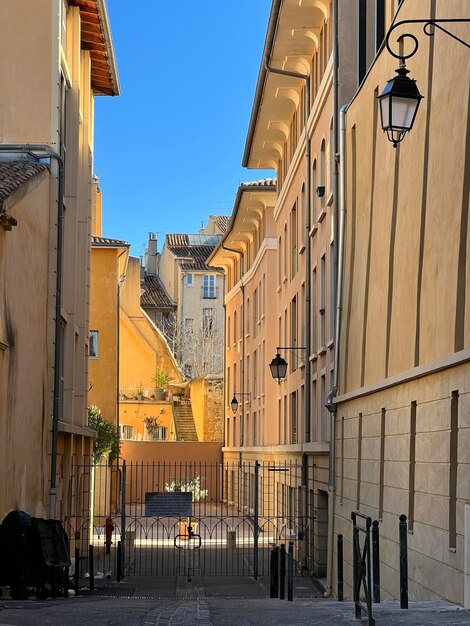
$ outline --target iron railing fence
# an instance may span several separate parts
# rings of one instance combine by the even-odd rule
[[[296,574],[305,574],[314,557],[314,520],[313,479],[302,477],[302,467],[296,463],[211,463],[187,461],[183,463],[144,462],[122,463],[118,465],[78,465],[73,467],[71,480],[75,486],[68,503],[64,523],[71,545],[71,554],[75,547],[79,547],[81,573],[85,574],[88,567],[86,560],[89,544],[94,546],[94,570],[113,577],[116,571],[117,545],[121,541],[124,575],[169,575],[185,574],[190,569],[208,576],[215,575],[269,575],[270,548],[293,540],[295,569]]]

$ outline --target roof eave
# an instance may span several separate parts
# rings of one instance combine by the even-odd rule
[[[280,8],[282,0],[274,0],[272,5],[265,42],[263,50],[261,62],[255,94],[254,103],[251,114],[248,131],[242,163],[243,168],[248,166],[255,130],[258,118],[261,101],[264,89],[267,72],[265,65],[265,59],[270,58],[279,16]]]
[[[109,20],[106,3],[106,0],[97,0],[97,6],[103,30],[103,37],[105,38],[106,46],[108,53],[108,60],[111,80],[113,85],[113,96],[117,96],[121,95],[121,91],[119,81],[112,37],[109,24]],[[105,95],[104,93],[99,95]]]
[[[211,265],[220,249],[224,249],[223,244],[231,233],[239,210],[242,197],[244,192],[270,192],[268,191],[276,192],[277,188],[277,184],[270,188],[270,187],[260,185],[256,183],[252,184],[248,183],[241,183],[238,188],[235,200],[233,212],[227,225],[227,229],[223,236],[206,261],[207,265]],[[216,265],[221,266],[220,262]]]

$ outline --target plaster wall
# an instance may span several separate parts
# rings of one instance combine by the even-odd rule
[[[398,515],[405,512],[413,526],[413,534],[408,535],[410,599],[442,598],[463,603],[464,506],[470,499],[468,480],[468,416],[470,324],[469,279],[470,274],[468,221],[470,177],[470,140],[469,105],[470,61],[467,50],[438,31],[431,39],[419,33],[419,51],[406,64],[424,97],[412,130],[395,151],[381,130],[376,96],[394,73],[396,61],[383,49],[346,113],[346,151],[347,209],[344,297],[336,444],[336,498],[335,533],[343,533],[346,540],[345,555],[349,595],[351,582],[350,511],[358,509],[380,520],[382,598],[398,597]],[[408,0],[401,5],[399,19],[428,16],[458,18],[468,14],[466,2]],[[469,25],[461,24],[455,32],[466,41],[470,36]]]
[[[121,251],[117,248],[98,248],[94,247],[91,254],[90,315],[90,330],[98,330],[98,358],[89,357],[88,363],[89,373],[89,384],[88,403],[97,405],[101,409],[103,417],[112,423],[116,423],[117,415],[117,323],[118,319],[117,300],[117,293],[119,277],[118,266],[118,255]]]
[[[119,384],[121,389],[136,389],[141,382],[144,388],[148,388],[156,386],[151,380],[155,373],[156,367],[163,369],[177,382],[182,382],[182,378],[171,352],[163,336],[150,319],[140,307],[140,260],[130,256],[127,272],[127,276],[121,292],[121,302],[120,325],[121,332],[120,371],[120,379]]]
[[[49,174],[42,174],[39,184],[8,211],[19,223],[10,231],[0,230],[0,339],[2,346],[0,352],[0,472],[9,479],[0,481],[0,520],[12,509],[20,508],[34,515],[44,515],[47,507],[48,469],[49,465],[51,398],[49,394],[48,343],[45,331],[47,324],[47,306],[49,230]]]
[[[51,124],[52,118],[53,88],[55,84],[58,60],[58,53],[53,43],[58,34],[54,29],[57,25],[58,2],[50,0],[41,0],[32,3],[27,0],[4,0],[0,7],[0,82],[2,86],[2,96],[0,100],[0,141],[4,143],[28,143],[49,144],[55,140]],[[21,68],[21,80],[18,80],[18,68]],[[13,62],[12,51],[15,57]]]
[[[223,379],[195,379],[190,382],[190,391],[192,412],[199,441],[206,442],[213,441],[224,442],[224,415],[223,392]]]

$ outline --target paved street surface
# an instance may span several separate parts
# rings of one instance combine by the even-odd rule
[[[295,582],[294,602],[269,599],[269,580],[263,577],[257,581],[246,577],[194,577],[190,584],[185,577],[168,578],[130,578],[118,584],[110,581],[95,581],[101,587],[90,593],[83,587],[81,596],[62,599],[15,601],[4,597],[0,599],[0,626],[125,626],[219,626],[272,625],[293,626],[307,624],[314,626],[367,624],[365,619],[361,622],[354,618],[354,608],[351,602],[340,603],[319,598],[321,590],[308,578],[298,578]],[[372,608],[377,626],[434,626],[470,625],[470,612],[443,602],[411,603],[409,610],[400,610],[398,602],[385,602]]]

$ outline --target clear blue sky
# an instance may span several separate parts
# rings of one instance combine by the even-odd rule
[[[272,172],[243,169],[241,163],[272,0],[184,0],[180,1],[150,0],[130,4],[121,0],[107,0],[108,9],[122,93],[119,98],[101,97],[95,98],[95,157],[94,170],[100,177],[100,186],[103,193],[103,235],[127,240],[132,244],[131,255],[143,255],[149,231],[158,232],[159,250],[166,232],[196,232],[211,213],[230,214],[239,182],[270,176]]]

